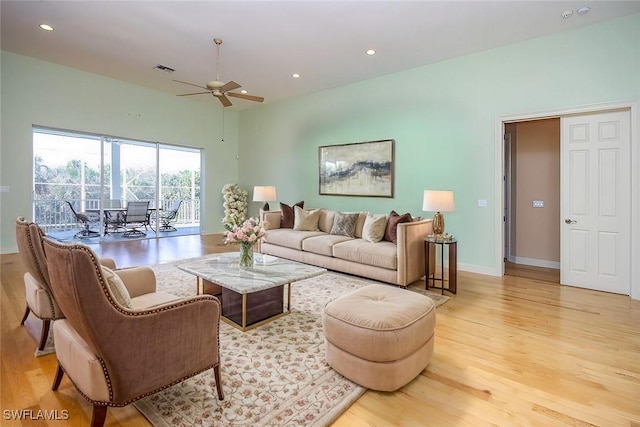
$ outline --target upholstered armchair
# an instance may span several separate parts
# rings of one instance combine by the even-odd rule
[[[62,312],[51,292],[46,260],[42,244],[44,233],[36,223],[26,221],[24,217],[18,217],[16,221],[16,237],[20,259],[27,272],[24,274],[25,291],[27,306],[20,325],[24,324],[31,312],[43,321],[41,337],[38,346],[38,350],[42,351],[45,347],[50,327],[52,321],[65,317]],[[102,263],[111,268],[115,268],[115,262],[110,259],[102,259]]]
[[[45,237],[44,245],[53,294],[67,318],[55,321],[53,327],[58,367],[52,389],[57,390],[65,373],[82,396],[93,404],[92,426],[103,426],[108,406],[124,406],[212,368],[219,400],[224,399],[220,376],[219,338],[220,302],[212,296],[197,296],[180,299],[155,291],[155,276],[151,268],[141,267],[112,272],[100,267],[92,250],[81,244],[61,244]]]

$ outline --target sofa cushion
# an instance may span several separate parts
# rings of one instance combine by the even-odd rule
[[[306,210],[297,206],[294,206],[294,224],[293,229],[297,231],[319,231],[318,225],[321,209],[310,210]]]
[[[359,213],[349,213],[337,212],[335,216],[334,222],[330,234],[336,235],[340,235],[350,237],[354,237]]]
[[[388,218],[387,225],[384,237],[384,240],[395,243],[397,243],[397,226],[399,223],[412,222],[412,217],[410,213],[405,213],[404,215],[400,215],[393,210],[392,210]]]
[[[397,247],[394,243],[384,241],[377,243],[368,242],[363,239],[354,239],[345,242],[337,243],[333,246],[333,257],[368,265],[395,270],[397,269]]]
[[[332,257],[333,253],[333,247],[335,244],[350,240],[351,238],[343,235],[323,234],[323,235],[306,238],[302,243],[302,248],[304,251]]]
[[[162,305],[179,301],[183,298],[167,293],[163,292],[152,292],[135,297],[131,299],[131,303],[134,310],[147,310],[155,308]]]
[[[325,209],[321,209],[321,211],[318,225],[320,230],[326,233],[330,233],[333,226],[334,220],[337,211]]]
[[[291,229],[283,228],[285,229],[279,228],[281,229],[268,230],[264,238],[263,238],[266,243],[298,250],[302,250],[302,242],[306,239],[311,237],[324,235],[326,234],[319,231],[295,231]]]
[[[280,208],[282,216],[280,222],[280,228],[293,228],[295,215],[294,214],[294,207],[299,205],[300,209],[304,207],[304,201],[300,201],[292,206],[282,203],[280,203]]]
[[[377,243],[381,241],[384,237],[385,231],[386,231],[387,219],[386,215],[375,215],[368,213],[364,225],[362,234],[362,238],[367,241],[373,243]]]

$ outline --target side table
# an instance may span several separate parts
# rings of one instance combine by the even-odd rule
[[[426,261],[425,266],[425,289],[433,288],[441,290],[444,295],[444,289],[456,295],[457,289],[457,240],[454,238],[450,240],[444,240],[432,238],[428,238],[424,240]],[[430,274],[429,269],[430,251],[435,249],[436,259],[435,271]],[[446,281],[444,275],[444,250],[447,246],[448,256],[448,276]],[[438,267],[437,254],[440,249],[440,278],[436,277]],[[436,286],[436,282],[440,282],[440,286]],[[445,287],[445,282],[448,282],[448,286]]]

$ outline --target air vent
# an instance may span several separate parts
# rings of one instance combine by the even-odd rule
[[[169,67],[159,64],[155,66],[154,69],[168,73],[172,73],[176,70]]]

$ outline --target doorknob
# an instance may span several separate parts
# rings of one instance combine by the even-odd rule
[[[571,218],[566,218],[564,222],[567,224],[574,224],[578,222],[575,220],[569,219]]]

